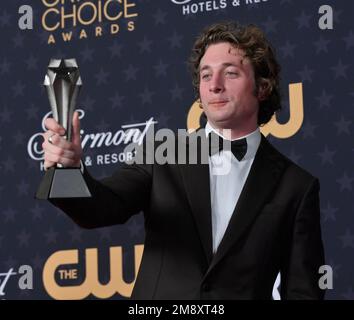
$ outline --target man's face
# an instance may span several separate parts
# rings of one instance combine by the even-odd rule
[[[201,60],[200,65],[200,83],[199,88],[202,105],[208,120],[214,128],[235,129],[246,134],[254,130],[257,126],[257,118],[259,103],[257,96],[255,94],[255,84],[253,67],[250,60],[244,57],[245,53],[241,50],[234,47],[229,43],[225,42],[209,46]]]

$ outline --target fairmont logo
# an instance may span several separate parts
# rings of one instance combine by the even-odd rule
[[[180,6],[182,10],[183,15],[195,14],[213,11],[222,10],[228,7],[232,8],[232,7],[236,8],[241,6],[245,6],[257,4],[266,3],[271,0],[206,0],[202,1],[192,0],[171,0],[172,3]]]
[[[184,4],[186,4],[192,1],[193,0],[171,0],[172,2],[179,5]]]
[[[113,146],[126,145],[130,143],[134,143],[141,144],[149,128],[153,125],[157,123],[152,116],[146,122],[122,125],[120,129],[114,132],[87,133],[83,130],[81,130],[82,148],[90,148],[90,149]],[[39,132],[32,135],[27,144],[27,150],[30,157],[34,160],[40,161],[43,160],[43,151],[41,146],[43,139],[42,135],[46,130],[44,123],[47,118],[51,117],[52,112],[48,112],[43,118],[41,124],[43,132]],[[82,109],[78,109],[80,121],[85,117],[85,113]]]

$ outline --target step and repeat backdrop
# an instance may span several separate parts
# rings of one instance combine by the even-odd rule
[[[123,151],[133,134],[143,137],[149,125],[155,124],[155,128],[198,128],[200,121],[200,110],[197,106],[187,62],[194,39],[204,27],[217,21],[232,20],[245,24],[255,24],[262,28],[274,46],[282,69],[282,82],[283,109],[270,124],[262,128],[262,132],[284,154],[319,178],[321,185],[321,221],[329,281],[326,299],[354,299],[354,248],[353,163],[354,151],[353,130],[354,102],[354,25],[353,21],[354,1],[290,0],[83,0],[12,0],[3,2],[0,9],[0,152],[0,299],[126,299],[130,297],[144,247],[144,227],[142,214],[134,216],[126,224],[92,230],[80,229],[66,215],[46,201],[35,200],[34,195],[44,174],[42,146],[45,119],[51,116],[48,98],[43,82],[51,58],[76,58],[83,84],[77,105],[80,112],[85,165],[95,178],[105,177],[118,168],[129,156]]]

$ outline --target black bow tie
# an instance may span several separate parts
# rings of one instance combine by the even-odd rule
[[[243,159],[246,154],[247,150],[247,142],[246,138],[245,138],[237,140],[231,141],[231,150],[234,156],[240,161]],[[211,156],[219,152],[224,149],[223,142],[225,139],[218,135],[212,131],[211,131],[209,135],[209,155]],[[226,145],[226,147],[230,144],[229,142]],[[226,149],[224,150],[229,150],[229,148],[224,148]]]

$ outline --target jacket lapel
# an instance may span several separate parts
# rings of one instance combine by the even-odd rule
[[[211,211],[210,188],[209,164],[200,164],[201,158],[200,150],[200,146],[195,146],[195,144],[188,140],[186,141],[188,153],[198,152],[198,159],[197,164],[191,164],[189,163],[178,166],[181,172],[182,178],[189,202],[195,221],[206,257],[209,266],[212,259],[212,234]],[[202,129],[200,137],[206,140],[205,133]],[[195,134],[192,132],[191,136]]]
[[[255,219],[268,199],[270,199],[273,191],[285,167],[285,163],[284,159],[269,143],[262,134],[262,139],[250,171],[228,226],[221,242],[209,268],[208,272],[223,258],[228,251],[241,237]]]

